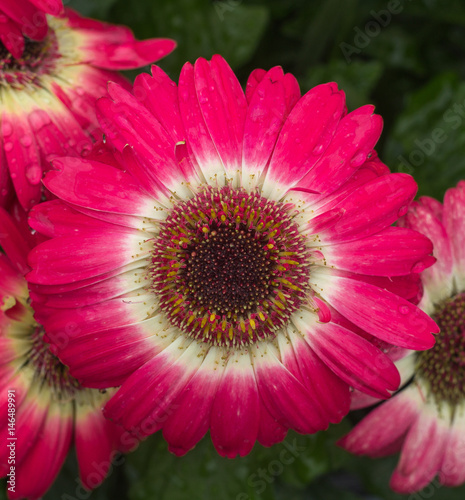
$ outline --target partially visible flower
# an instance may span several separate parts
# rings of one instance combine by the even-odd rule
[[[119,160],[108,163],[77,158],[58,158],[44,182],[49,190],[60,199],[37,206],[30,218],[34,228],[52,238],[29,254],[34,269],[28,276],[34,303],[50,312],[46,325],[51,341],[66,321],[74,320],[79,330],[66,345],[53,347],[75,377],[93,388],[124,385],[106,406],[106,414],[129,429],[148,419],[154,424],[140,433],[145,436],[162,428],[170,450],[180,455],[190,450],[209,429],[217,452],[226,456],[247,455],[256,441],[268,446],[283,439],[289,428],[311,434],[341,420],[349,409],[350,386],[379,397],[388,397],[400,382],[394,364],[374,344],[376,337],[407,348],[428,349],[434,342],[435,323],[405,298],[418,293],[411,269],[423,269],[431,263],[431,241],[414,231],[390,225],[405,212],[418,187],[409,175],[390,173],[373,152],[383,124],[370,105],[347,113],[344,94],[333,83],[318,86],[301,97],[296,79],[279,68],[253,71],[244,92],[229,65],[219,56],[183,66],[178,87],[159,67],[137,77],[132,94],[116,84],[109,84],[109,96],[98,100],[99,119],[108,141],[116,147]]]
[[[378,457],[401,451],[400,459],[391,479],[391,488],[400,493],[416,492],[426,486],[438,473],[440,483],[449,486],[457,486],[465,482],[465,181],[460,181],[456,188],[449,189],[446,193],[443,205],[432,198],[424,197],[413,203],[403,221],[403,225],[424,232],[433,242],[437,263],[421,273],[424,292],[420,307],[436,321],[441,330],[434,348],[423,352],[395,352],[392,356],[403,375],[403,390],[375,409],[340,441],[340,445],[354,453]],[[360,408],[367,402],[364,396],[356,398],[355,406]]]
[[[0,254],[0,406],[2,410],[0,434],[0,478],[10,474],[11,456],[15,459],[12,489],[7,482],[8,498],[13,499],[38,499],[48,490],[59,471],[72,444],[75,445],[81,481],[85,488],[92,489],[99,485],[108,473],[111,462],[119,451],[129,451],[137,442],[133,435],[103,417],[101,409],[114,391],[105,392],[84,388],[69,374],[68,370],[49,350],[44,328],[35,319],[23,273],[28,271],[26,255],[33,242],[33,238],[17,230],[18,222],[14,220],[0,207],[0,243],[7,254]],[[74,328],[71,320],[63,335]]]
[[[1,0],[0,5],[0,40],[9,52],[16,58],[20,58],[25,47],[25,38],[36,41],[41,41],[46,37],[48,29],[46,14],[50,14],[56,16],[62,14],[63,10],[62,0]]]
[[[102,136],[95,115],[95,101],[106,92],[106,84],[110,79],[129,89],[129,82],[113,70],[120,70],[140,67],[163,57],[174,49],[175,42],[167,39],[135,40],[131,31],[125,27],[112,25],[81,17],[67,8],[62,17],[48,16],[49,29],[39,42],[25,38],[25,47],[20,57],[15,57],[4,43],[0,42],[0,205],[6,206],[10,200],[11,185],[24,208],[28,209],[41,200],[42,191],[41,180],[43,172],[49,168],[49,160],[55,155],[83,155],[91,146],[94,139]]]

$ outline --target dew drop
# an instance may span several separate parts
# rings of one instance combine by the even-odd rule
[[[399,312],[404,315],[408,314],[409,312],[409,307],[405,305],[403,305],[399,307]]]
[[[43,128],[51,123],[51,120],[49,116],[45,111],[41,110],[35,110],[29,114],[29,122],[36,132],[40,131]]]
[[[31,146],[32,142],[32,137],[29,135],[25,135],[19,139],[21,140],[20,141],[23,146],[27,147]]]
[[[324,147],[323,144],[319,144],[313,149],[312,153],[315,155],[320,155],[322,152]]]
[[[408,206],[402,206],[399,210],[397,215],[399,216],[397,217],[401,217],[403,216],[407,213],[408,209]]]
[[[362,165],[366,160],[366,154],[364,153],[357,153],[350,161],[350,165],[354,168],[356,168]]]
[[[411,271],[413,273],[421,273],[426,267],[425,263],[423,261],[419,261],[412,266]]]
[[[12,134],[13,130],[13,129],[10,123],[4,120],[3,122],[2,131],[4,137],[8,137]]]
[[[9,141],[4,143],[4,149],[6,152],[10,152],[13,148],[13,143]]]
[[[26,177],[28,180],[32,185],[36,185],[40,183],[42,176],[42,171],[39,165],[35,164],[33,164],[26,168],[26,174],[25,172]]]

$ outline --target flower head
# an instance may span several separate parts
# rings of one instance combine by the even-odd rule
[[[375,346],[376,338],[408,348],[424,349],[432,346],[435,323],[406,299],[418,292],[416,279],[410,269],[427,267],[432,246],[428,239],[409,229],[390,227],[414,196],[417,187],[410,176],[390,173],[373,151],[383,124],[370,105],[347,114],[344,95],[335,84],[320,85],[301,97],[295,78],[278,67],[251,73],[245,94],[231,69],[219,55],[209,60],[184,65],[178,86],[158,67],[137,77],[132,94],[116,84],[109,84],[109,96],[98,101],[99,120],[108,142],[116,148],[116,159],[107,163],[74,158],[59,158],[44,183],[59,199],[39,206],[31,214],[32,227],[52,238],[30,254],[33,301],[50,312],[47,327],[51,339],[71,317],[80,329],[63,347],[56,343],[55,351],[83,384],[93,387],[123,386],[106,406],[106,415],[143,436],[161,429],[173,453],[184,454],[209,430],[217,452],[230,457],[247,454],[257,440],[267,446],[282,440],[289,428],[309,434],[340,420],[348,412],[350,386],[386,398],[400,383],[394,364]]]
[[[353,453],[380,456],[400,451],[400,460],[391,479],[391,487],[398,492],[407,493],[423,489],[438,473],[440,483],[449,486],[457,486],[465,482],[465,182],[461,181],[456,188],[449,189],[446,193],[443,205],[432,198],[424,197],[412,204],[402,222],[404,226],[416,229],[431,237],[437,262],[432,268],[423,271],[421,275],[424,291],[420,306],[425,311],[436,321],[441,331],[433,348],[423,352],[398,352],[393,356],[402,374],[404,388],[389,401],[376,408],[347,435],[342,440],[340,444]],[[357,396],[356,406],[363,406]]]
[[[62,0],[2,0],[0,7],[0,41],[6,49],[9,52],[16,58],[20,58],[25,48],[26,42],[26,38],[30,40],[41,41],[47,36],[48,26],[46,14],[57,16],[63,13],[63,7]]]
[[[8,407],[9,425],[2,425],[1,433],[3,446],[0,452],[0,477],[7,477],[8,498],[13,499],[25,498],[38,499],[48,490],[59,471],[73,442],[78,460],[81,481],[85,488],[93,489],[103,481],[111,463],[118,451],[129,451],[138,441],[120,427],[104,418],[101,409],[114,391],[107,392],[84,388],[70,375],[68,370],[48,348],[47,335],[42,325],[35,319],[23,273],[27,272],[26,253],[34,242],[32,238],[17,230],[18,221],[12,219],[4,210],[0,209],[1,244],[7,255],[0,254],[0,402],[6,416]],[[13,476],[9,464],[14,457]]]
[[[12,186],[23,207],[28,209],[41,200],[42,191],[41,180],[43,171],[49,169],[49,160],[57,155],[84,155],[90,148],[94,139],[102,136],[95,115],[95,101],[105,93],[107,81],[112,80],[128,88],[129,83],[114,70],[135,68],[159,59],[172,51],[176,43],[167,39],[155,39],[137,42],[128,28],[111,25],[82,17],[67,8],[62,17],[48,16],[48,29],[40,40],[24,38],[24,49],[19,57],[0,40],[0,204],[5,206],[9,203]]]

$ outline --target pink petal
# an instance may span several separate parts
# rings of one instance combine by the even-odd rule
[[[145,437],[159,430],[176,410],[179,406],[175,401],[199,368],[204,357],[196,342],[184,342],[180,336],[166,348],[133,373],[105,406],[105,413],[106,417],[118,422],[141,438]]]
[[[454,275],[459,289],[465,289],[465,209],[465,181],[460,181],[456,188],[449,189],[446,193],[444,199],[444,223],[451,243],[454,266]]]
[[[385,449],[398,440],[403,437],[414,422],[418,417],[421,408],[422,402],[418,389],[414,386],[410,386],[383,403],[373,410],[345,436],[339,440],[337,444],[353,454],[361,455],[365,454],[373,457],[380,456],[380,451]]]
[[[430,348],[434,343],[434,337],[431,333],[438,333],[438,327],[430,317],[418,308],[403,298],[390,292],[367,283],[344,277],[334,275],[327,279],[328,274],[326,269],[313,272],[315,282],[322,287],[321,296],[332,306],[353,323],[372,335],[391,344],[410,349],[421,350]]]
[[[69,336],[68,343],[63,342],[59,351],[60,358],[67,365],[71,367],[71,375],[84,383],[87,387],[103,388],[119,386],[136,370],[154,356],[159,350],[153,338],[160,334],[161,329],[158,330],[160,318],[156,317],[132,325],[107,329],[103,331],[80,335],[75,337]]]
[[[261,344],[256,345],[254,351],[254,368],[259,392],[266,408],[274,419],[278,421],[284,427],[291,428],[301,433],[314,433],[321,429],[321,422],[314,420],[315,414],[315,409],[310,395],[304,386],[279,360],[277,350],[270,344]]]
[[[453,418],[453,422],[448,434],[448,440],[445,448],[443,460],[440,469],[440,482],[446,486],[453,487],[462,485],[465,481],[465,465],[464,461],[465,451],[465,414],[461,405],[457,407]]]
[[[262,446],[269,447],[284,440],[289,428],[281,424],[273,417],[267,409],[262,399],[260,397],[259,404],[259,426],[257,439]]]
[[[433,246],[430,240],[424,235],[412,230],[401,228],[389,227],[373,235],[359,240],[329,246],[324,248],[324,253],[327,265],[341,269],[358,273],[381,276],[395,276],[406,275],[413,271],[420,272],[427,266],[436,261],[428,255],[433,252]]]
[[[356,110],[343,117],[338,125],[336,132],[330,144],[321,158],[305,177],[299,181],[298,186],[311,188],[321,194],[313,196],[316,199],[332,192],[341,186],[366,159],[373,149],[380,136],[383,124],[380,115],[373,115],[373,106],[367,105]]]
[[[234,73],[224,59],[218,55],[214,55],[210,62],[200,57],[196,62],[194,68],[194,79],[197,98],[207,128],[228,175],[235,175],[236,171],[241,169],[242,144],[247,105],[243,91]]]
[[[3,149],[4,155],[16,193],[21,204],[27,210],[40,201],[41,193],[41,188],[40,181],[42,176],[42,172],[40,152],[34,136],[27,121],[16,116],[3,112],[1,119],[1,134],[3,137]]]
[[[62,0],[28,0],[39,9],[45,12],[54,16],[58,16],[64,12]]]
[[[28,280],[38,283],[58,284],[81,280],[113,270],[141,259],[146,256],[145,251],[139,247],[145,240],[136,236],[132,229],[122,228],[113,225],[114,229],[112,233],[105,232],[99,236],[91,234],[67,236],[61,237],[46,241],[32,250],[28,259],[33,270],[28,276]],[[108,259],[108,254],[114,254],[114,258]]]
[[[334,225],[323,231],[317,231],[322,244],[326,244],[360,239],[374,234],[390,225],[407,210],[407,206],[413,198],[417,190],[417,185],[411,176],[403,174],[384,175],[362,185],[336,206],[344,211],[344,216]],[[312,222],[309,223],[309,230],[315,232],[312,227]]]
[[[247,112],[244,130],[244,136],[242,166],[242,176],[243,182],[247,187],[256,185],[261,175],[265,170],[276,143],[277,138],[284,122],[286,115],[285,91],[283,82],[284,76],[281,67],[275,67],[266,73],[260,83],[256,86],[256,90],[251,98]]]
[[[156,218],[153,208],[154,200],[148,196],[134,178],[120,170],[99,162],[70,157],[54,160],[54,166],[60,170],[51,171],[45,176],[44,183],[49,190],[58,197],[72,204],[96,210],[113,212],[121,214],[137,215]],[[120,189],[123,184],[125,189]]]
[[[350,402],[350,394],[348,384],[344,382],[332,371],[327,366],[301,337],[300,335],[290,334],[290,338],[303,383],[313,398],[314,404],[319,406],[320,410],[328,423],[339,423],[349,410]]]
[[[179,456],[183,455],[193,448],[206,433],[210,425],[212,406],[223,374],[224,368],[221,364],[222,351],[216,347],[211,347],[201,366],[178,397],[173,402],[173,413],[168,419],[163,428],[163,435],[169,446],[169,451]]]
[[[433,254],[437,259],[437,263],[433,266],[422,273],[422,280],[425,286],[433,288],[445,288],[450,282],[452,278],[453,266],[453,261],[451,245],[452,241],[449,238],[447,230],[428,205],[418,202],[414,202],[409,208],[409,210],[403,219],[402,225],[419,231],[432,240],[434,248]]]
[[[9,52],[13,55],[13,57],[18,59],[22,56],[25,46],[25,40],[19,25],[11,19],[5,16],[4,17],[4,21],[0,25],[0,40],[4,45]],[[4,15],[2,10],[0,10],[0,14]]]
[[[149,172],[153,170],[156,181],[183,196],[190,192],[182,185],[182,177],[175,156],[175,143],[172,137],[155,118],[132,94],[116,84],[109,82],[108,87],[109,96],[114,100],[103,98],[98,101],[97,106],[101,127],[120,152],[128,144],[132,147],[137,159]]]
[[[16,472],[16,498],[29,497],[38,498],[44,495],[51,485],[58,473],[64,461],[71,444],[72,430],[72,422],[71,405],[62,405],[54,403],[50,407],[42,428],[34,430],[38,434],[36,442],[25,458],[18,466]]]
[[[228,361],[214,400],[211,415],[211,438],[214,445],[219,454],[230,458],[247,455],[251,450],[257,438],[260,423],[259,406],[259,398],[253,369],[248,353],[238,352],[231,356]]]
[[[27,254],[31,247],[28,242],[17,228],[17,226],[14,221],[4,209],[0,207],[0,245],[15,268],[23,275],[30,271],[27,261]]]
[[[75,437],[74,435],[76,452],[79,468],[79,475],[82,483],[86,489],[90,490],[100,485],[110,471],[111,466],[111,460],[115,458],[110,425],[112,424],[105,419],[100,408],[93,408],[88,405],[77,405],[76,412]]]
[[[267,195],[277,199],[283,196],[286,189],[295,186],[298,182],[313,166],[325,152],[333,137],[344,109],[345,101],[343,93],[338,91],[332,84],[325,84],[313,88],[299,100],[292,110],[282,128],[271,160],[263,188]]]
[[[419,416],[413,423],[409,430],[403,445],[399,462],[391,477],[390,486],[396,492],[405,494],[417,491],[426,486],[439,472],[448,438],[448,425],[439,416],[435,407],[429,406],[424,406]]]
[[[304,333],[305,339],[316,354],[336,375],[349,385],[361,391],[383,399],[390,396],[390,392],[398,388],[400,381],[400,376],[392,361],[383,353],[369,342],[355,333],[341,326],[331,323],[321,324],[316,322],[310,323],[310,315],[304,320],[294,315],[293,319]],[[346,406],[350,403],[346,398]]]
[[[183,67],[179,79],[178,89],[179,97],[179,105],[184,127],[188,142],[191,148],[195,160],[202,172],[204,177],[208,183],[215,185],[219,182],[224,183],[223,173],[225,169],[219,155],[204,119],[198,99],[195,85],[194,68],[190,63],[186,63]],[[217,174],[221,171],[221,175]]]

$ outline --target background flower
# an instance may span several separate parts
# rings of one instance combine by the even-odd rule
[[[424,292],[419,306],[433,317],[441,329],[435,346],[430,351],[406,353],[398,362],[402,367],[405,382],[412,380],[403,390],[386,403],[381,405],[357,425],[339,444],[351,452],[376,457],[401,451],[400,459],[391,479],[391,488],[402,493],[415,492],[427,486],[438,473],[440,483],[449,486],[457,486],[465,483],[465,235],[465,182],[461,181],[456,188],[451,188],[446,193],[443,206],[433,198],[423,197],[411,205],[402,225],[421,231],[432,239],[437,263],[422,273]]]
[[[42,497],[50,487],[63,464],[70,448],[74,444],[79,466],[80,481],[88,491],[98,486],[105,478],[119,451],[130,451],[137,443],[137,438],[103,417],[101,409],[112,393],[84,388],[70,376],[67,368],[49,351],[46,332],[34,317],[34,311],[30,304],[26,281],[22,275],[28,270],[26,259],[27,252],[34,244],[36,238],[25,232],[18,231],[16,225],[22,221],[16,221],[0,208],[0,245],[7,255],[0,254],[0,346],[0,406],[3,410],[1,434],[3,446],[0,452],[0,476],[5,477],[14,468],[14,486],[11,491],[7,483],[9,499],[35,499]],[[7,411],[10,407],[14,409],[12,426],[7,425]],[[14,397],[8,406],[8,399],[12,393]],[[7,444],[14,444],[13,454]]]
[[[75,155],[86,154],[95,140],[101,137],[94,111],[96,99],[104,94],[108,80],[116,81],[127,88],[130,82],[114,71],[139,67],[159,59],[173,50],[175,42],[168,39],[152,39],[138,42],[129,29],[82,17],[70,9],[66,9],[61,17],[48,16],[48,29],[39,40],[26,38],[22,55],[17,57],[10,53],[7,46],[0,42],[0,203],[7,207],[11,200],[12,186],[22,206],[27,209],[40,201],[42,194],[41,180],[43,172],[50,168],[49,160],[55,155],[71,154]],[[9,0],[4,5],[14,5]]]
[[[26,44],[25,37],[31,40],[37,41],[41,41],[46,37],[48,29],[46,14],[54,15],[56,16],[62,14],[63,10],[62,0],[3,0],[0,6],[0,39],[5,48],[16,58],[21,58]]]

